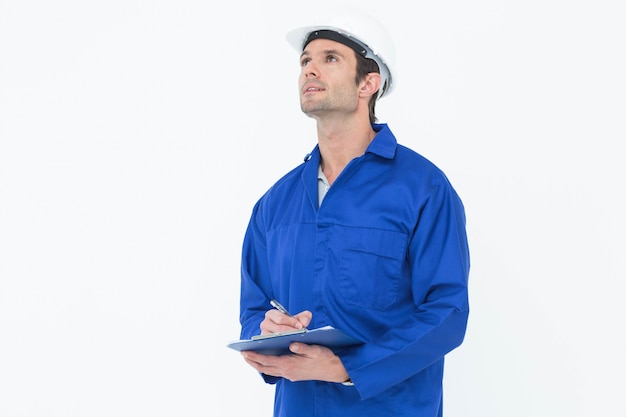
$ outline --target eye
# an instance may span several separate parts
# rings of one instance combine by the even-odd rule
[[[333,55],[329,55],[326,57],[326,61],[329,62],[337,62],[338,60],[339,59],[335,56]]]
[[[303,58],[302,60],[301,58],[300,65],[303,67],[307,65],[311,60],[310,58]]]

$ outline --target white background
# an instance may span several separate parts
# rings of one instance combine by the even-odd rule
[[[219,3],[196,0],[0,1],[0,417],[193,416],[271,416],[273,390],[225,344],[238,336],[239,258],[242,238],[253,203],[276,179],[299,162],[316,143],[314,122],[300,113],[296,91],[297,57],[283,35],[308,13],[324,3],[235,1]],[[472,257],[470,322],[465,343],[448,356],[445,381],[446,417],[567,417],[626,416],[623,404],[625,243],[626,221],[624,150],[626,105],[626,8],[622,1],[359,1],[360,6],[379,15],[397,41],[399,77],[396,91],[377,105],[380,120],[389,123],[399,140],[442,167],[465,202]]]

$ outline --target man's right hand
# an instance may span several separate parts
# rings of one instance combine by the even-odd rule
[[[265,314],[265,319],[260,323],[261,335],[299,329],[306,328],[312,320],[312,312],[306,310],[292,316],[287,315],[275,309],[270,309]]]

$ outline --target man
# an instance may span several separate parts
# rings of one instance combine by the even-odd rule
[[[443,173],[436,166],[412,150],[398,144],[387,124],[376,124],[375,102],[392,91],[394,79],[393,51],[386,32],[375,22],[354,12],[345,18],[334,16],[335,21],[292,31],[287,37],[300,53],[299,91],[302,111],[317,122],[318,144],[303,163],[281,178],[255,205],[243,243],[241,289],[241,338],[295,329],[333,326],[365,343],[334,351],[324,346],[291,343],[289,355],[275,356],[246,351],[241,355],[269,384],[276,384],[274,415],[294,417],[321,416],[442,416],[443,356],[463,342],[469,312],[467,289],[469,261],[463,204]],[[294,317],[271,307],[273,299],[279,300]]]

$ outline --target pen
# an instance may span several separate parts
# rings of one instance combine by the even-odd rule
[[[282,313],[288,316],[293,317],[279,302],[274,299],[273,299],[269,301],[271,305]]]

